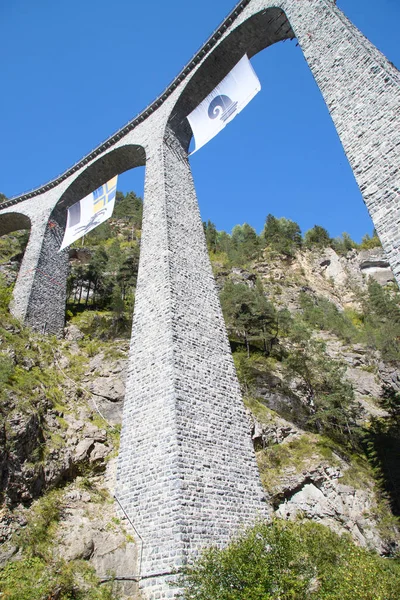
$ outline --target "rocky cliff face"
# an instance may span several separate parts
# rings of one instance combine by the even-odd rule
[[[276,515],[287,519],[302,518],[311,519],[324,524],[339,532],[348,532],[359,545],[373,548],[383,554],[393,554],[398,543],[398,529],[386,501],[377,487],[373,471],[365,461],[351,459],[340,448],[328,443],[321,436],[310,434],[307,428],[306,400],[301,380],[288,381],[279,362],[272,362],[267,367],[255,361],[252,367],[253,383],[250,390],[244,383],[244,394],[250,397],[247,402],[252,423],[252,433],[263,482],[270,495],[271,504]],[[381,248],[360,252],[353,250],[341,257],[331,247],[320,251],[301,251],[290,261],[269,252],[249,269],[233,269],[230,273],[215,261],[214,266],[218,283],[221,289],[227,277],[251,287],[260,279],[268,296],[278,306],[289,309],[293,315],[300,311],[300,294],[306,294],[310,299],[326,298],[340,310],[361,310],[362,295],[366,293],[369,277],[384,287],[395,280]],[[385,418],[387,414],[381,402],[389,390],[395,393],[399,392],[400,376],[397,363],[384,361],[380,353],[361,343],[348,343],[330,331],[316,330],[311,335],[323,344],[325,357],[343,366],[343,377],[352,387],[360,415],[360,426],[367,427],[371,419]]]
[[[21,536],[40,508],[41,499],[50,490],[61,489],[58,501],[62,512],[52,530],[50,543],[54,555],[69,561],[87,561],[103,581],[112,576],[125,580],[116,593],[122,598],[136,598],[135,566],[138,549],[135,533],[113,500],[115,464],[123,403],[128,340],[103,342],[83,333],[77,320],[67,326],[65,340],[55,345],[23,329],[8,316],[0,332],[2,345],[1,354],[10,371],[5,379],[0,446],[1,489],[4,500],[0,524],[0,563],[21,559],[24,552]],[[254,366],[251,396],[247,384],[242,382],[249,414],[249,432],[252,436],[264,485],[270,497],[271,512],[285,519],[313,519],[339,532],[349,532],[358,544],[376,549],[380,554],[393,554],[398,538],[396,524],[377,487],[373,471],[365,460],[355,459],[325,438],[308,430],[304,413],[305,399],[300,380],[287,380],[280,364],[276,361],[267,368]],[[302,251],[291,261],[269,253],[248,268],[227,268],[214,261],[218,285],[222,288],[227,277],[252,287],[260,279],[268,296],[277,306],[286,307],[294,314],[300,310],[300,294],[328,299],[340,310],[358,308],[369,276],[384,286],[394,280],[381,249],[376,249],[339,256],[331,248],[320,252]],[[356,401],[362,408],[360,421],[364,424],[387,415],[380,401],[388,388],[400,392],[400,376],[396,364],[383,361],[380,353],[362,344],[346,343],[332,332],[321,330],[311,334],[323,342],[327,357],[345,364],[344,376],[354,389]],[[13,270],[5,266],[3,270],[11,280]]]
[[[0,331],[1,348],[0,369],[2,376],[6,365],[9,370],[7,381],[2,390],[2,423],[0,441],[0,462],[2,506],[0,517],[0,568],[10,561],[21,561],[32,553],[29,531],[40,528],[44,517],[49,511],[49,503],[54,516],[46,524],[44,533],[45,549],[33,553],[60,571],[62,564],[70,564],[79,572],[81,560],[92,568],[102,582],[122,578],[121,583],[114,583],[116,597],[137,598],[136,570],[137,547],[133,528],[118,510],[114,497],[116,457],[118,452],[120,414],[124,390],[124,367],[128,342],[122,340],[108,346],[107,350],[90,357],[94,350],[83,341],[83,334],[74,326],[67,328],[65,341],[47,340],[21,327],[9,316]],[[55,590],[59,587],[55,574]]]

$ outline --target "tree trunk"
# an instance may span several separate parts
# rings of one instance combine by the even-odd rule
[[[91,283],[89,279],[88,285],[86,297],[85,304],[85,308],[87,308],[89,297],[91,285]]]

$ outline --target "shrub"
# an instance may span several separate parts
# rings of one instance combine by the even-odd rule
[[[383,559],[376,554],[357,547],[347,535],[341,537],[321,525],[310,522],[303,523],[274,520],[269,523],[260,522],[252,528],[245,531],[227,547],[221,550],[214,547],[205,550],[193,565],[186,568],[177,584],[183,587],[182,597],[186,600],[389,600],[397,600],[400,583],[400,564],[393,560]]]
[[[110,586],[99,587],[97,579],[94,574],[94,569],[83,561],[72,561],[68,563],[63,560],[54,560],[49,563],[38,557],[26,557],[20,560],[9,563],[0,571],[0,597],[9,600],[117,600]]]
[[[0,386],[2,386],[8,382],[13,373],[14,369],[14,365],[12,359],[8,355],[4,354],[0,354]]]
[[[348,343],[356,343],[359,339],[359,331],[347,314],[340,311],[334,304],[324,297],[313,298],[304,292],[301,292],[299,296],[300,304],[304,321],[310,325],[315,329],[330,331]]]

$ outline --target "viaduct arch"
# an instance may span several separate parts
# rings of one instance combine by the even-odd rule
[[[146,163],[143,226],[141,250],[116,489],[117,501],[137,528],[143,542],[142,558],[137,569],[146,598],[172,598],[177,594],[166,585],[173,570],[181,566],[206,543],[225,544],[238,527],[268,512],[258,475],[231,355],[205,244],[187,152],[191,134],[184,118],[211,90],[246,51],[251,56],[276,41],[296,37],[326,103],[379,236],[398,281],[400,277],[399,192],[400,127],[400,76],[395,68],[356,28],[330,0],[242,0],[160,97],[133,120],[61,176],[42,187],[0,204],[0,227],[7,214],[18,212],[32,221],[31,235],[24,261],[29,276],[19,276],[14,295],[14,312],[34,327],[42,327],[36,307],[54,301],[55,287],[43,294],[64,224],[63,209],[107,179],[114,167],[120,172],[130,167],[132,157],[127,147],[136,147],[137,159]],[[63,326],[57,315],[49,309],[46,323],[47,331],[60,332]],[[58,273],[61,281],[66,275],[66,257],[59,253]],[[57,227],[48,226],[53,218]]]

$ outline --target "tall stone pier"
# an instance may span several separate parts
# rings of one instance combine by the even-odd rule
[[[247,422],[208,257],[187,154],[191,133],[186,118],[246,53],[250,57],[278,41],[296,38],[320,89],[398,282],[400,277],[400,204],[399,200],[400,124],[400,79],[398,70],[360,33],[331,0],[242,0],[160,97],[132,121],[61,176],[42,187],[0,204],[0,234],[31,226],[30,240],[14,293],[13,312],[36,329],[62,334],[67,257],[55,251],[65,225],[66,209],[113,176],[140,165],[146,165],[143,231],[116,490],[117,501],[135,528],[140,549],[138,565],[132,565],[132,574],[139,577],[146,600],[175,597],[176,591],[167,585],[172,574],[208,544],[224,545],[242,525],[248,525],[268,511],[258,475]]]
[[[205,242],[203,229],[186,152],[171,133],[147,158],[142,243],[119,461],[117,495],[122,505],[133,520],[143,540],[141,576],[155,575],[143,581],[151,597],[162,590],[166,597],[174,597],[174,591],[165,592],[165,577],[156,574],[170,573],[206,543],[225,544],[243,523],[248,524],[258,516],[266,516],[266,506],[251,442],[249,424],[245,414]]]

